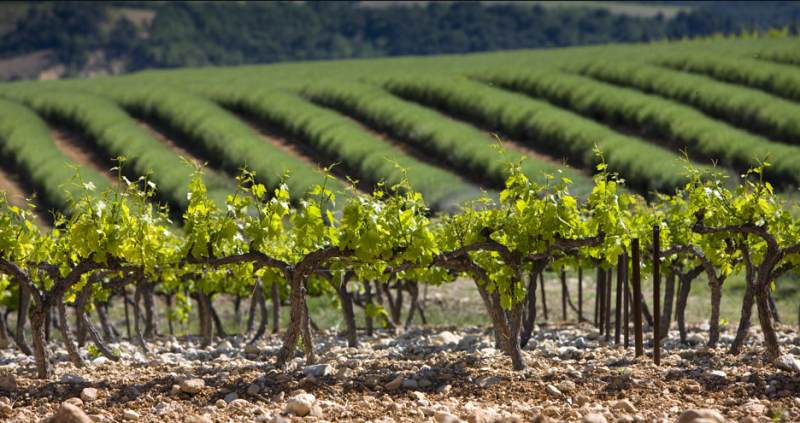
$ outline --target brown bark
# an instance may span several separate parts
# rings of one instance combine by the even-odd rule
[[[353,301],[351,296],[347,289],[347,283],[350,277],[346,272],[342,272],[338,284],[335,284],[337,293],[342,305],[342,310],[346,326],[346,338],[348,343],[348,347],[353,348],[358,348],[357,330],[353,306]]]
[[[280,330],[280,326],[281,318],[280,313],[281,301],[279,289],[277,282],[273,282],[270,287],[271,291],[271,296],[273,308],[273,333],[277,334]]]
[[[522,354],[520,341],[520,337],[522,322],[522,316],[523,312],[522,303],[519,302],[512,305],[509,327],[510,331],[509,354],[511,358],[513,370],[518,371],[524,370],[526,366]]]
[[[141,297],[142,286],[145,281],[141,280],[136,284],[135,289],[133,302],[134,324],[134,329],[136,333],[138,343],[144,352],[148,353],[151,351],[144,338],[140,323],[140,314],[141,312],[139,304]]]
[[[31,295],[27,290],[23,288],[21,282],[20,284],[18,295],[18,308],[15,339],[17,345],[21,352],[27,355],[32,355],[33,351],[32,349],[25,339],[25,327],[27,322],[31,301]]]
[[[266,305],[266,299],[263,290],[259,287],[254,293],[254,297],[250,300],[257,303],[258,308],[260,311],[260,319],[259,326],[254,336],[249,342],[251,344],[255,343],[263,336],[266,331],[269,321],[269,317]]]
[[[714,284],[710,284],[711,294],[711,303],[712,305],[711,312],[708,347],[712,348],[716,348],[720,335],[720,309],[722,297],[722,283],[716,283]]]
[[[44,308],[37,304],[31,316],[31,332],[33,340],[33,349],[37,370],[37,377],[40,379],[49,379],[52,375],[52,368],[50,364],[50,353],[45,344],[45,322],[48,309]]]
[[[411,298],[408,315],[405,326],[406,330],[410,329],[413,323],[414,315],[416,311],[419,311],[422,319],[424,319],[423,313],[420,307],[419,302],[419,295],[418,282],[409,280],[407,283],[407,287]]]
[[[131,328],[129,316],[129,306],[128,302],[127,293],[125,287],[121,287],[121,293],[124,306],[125,322],[126,326],[126,330],[128,339],[131,339]]]
[[[685,274],[680,274],[679,279],[679,291],[676,306],[676,319],[680,334],[681,343],[686,344],[688,339],[685,317],[685,311],[691,289],[692,282],[702,271],[702,266],[697,266]]]
[[[306,355],[306,365],[312,365],[316,363],[316,358],[314,349],[313,336],[311,329],[312,324],[308,310],[307,303],[304,302],[304,310],[302,330],[302,334],[304,350]]]
[[[106,307],[108,303],[95,300],[95,308],[97,312],[103,332],[103,338],[108,342],[113,343],[118,341],[114,333],[114,329],[110,321],[107,311]]]
[[[255,285],[250,300],[248,308],[248,317],[245,331],[248,335],[254,331],[255,315],[257,306],[258,308],[258,303],[256,300],[257,295],[262,295],[263,297],[263,292],[259,293],[261,289],[261,280],[257,276]]]
[[[59,326],[65,347],[72,362],[77,368],[83,368],[86,364],[77,349],[67,317],[66,312],[66,307],[62,298],[57,299],[57,308],[59,320]]]
[[[542,302],[543,317],[544,321],[548,321],[548,313],[547,308],[545,288],[544,277],[544,272],[540,272],[539,274],[539,278],[541,290]]]
[[[198,302],[200,306],[198,311],[201,325],[201,335],[202,339],[201,344],[201,348],[207,348],[213,341],[213,321],[210,306],[210,300],[208,295],[199,290],[197,291],[198,298]]]
[[[108,346],[99,334],[87,314],[83,313],[81,317],[84,322],[84,325],[87,329],[90,337],[99,351],[106,357],[114,361],[119,361],[120,357],[113,352]]]
[[[372,285],[370,281],[364,282],[364,286],[366,298],[365,311],[373,303],[372,296]],[[373,336],[373,330],[374,332],[373,323],[373,318],[365,313],[365,323],[366,335],[370,337]]]
[[[285,369],[292,359],[294,355],[301,333],[303,330],[302,325],[309,325],[305,320],[305,278],[298,275],[294,271],[287,278],[291,284],[289,297],[290,301],[290,317],[289,324],[284,339],[284,343],[277,356],[276,365],[279,369]]]
[[[742,310],[736,336],[729,350],[729,354],[734,355],[740,354],[743,345],[748,333],[751,323],[752,308],[753,308],[755,296],[755,288],[752,284],[748,284],[742,303]]]
[[[520,345],[523,349],[527,345],[532,335],[535,324],[535,320],[537,311],[536,306],[536,281],[538,276],[538,272],[532,272],[529,276],[529,280],[525,299],[524,303],[526,310],[525,318],[523,322],[522,331],[520,338]]]
[[[221,320],[213,305],[213,303],[210,296],[208,298],[208,308],[211,313],[211,316],[213,320],[213,325],[216,331],[218,337],[223,338],[228,337],[225,331]]]
[[[156,284],[145,281],[141,283],[143,284],[141,293],[143,301],[145,316],[145,328],[144,335],[145,339],[152,339],[158,335],[157,316],[155,309],[154,293]]]
[[[675,289],[676,275],[675,271],[670,271],[665,280],[665,291],[663,308],[660,325],[661,329],[660,331],[661,339],[667,339],[669,335],[669,331],[675,295]]]

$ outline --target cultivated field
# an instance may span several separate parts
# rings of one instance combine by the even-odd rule
[[[799,38],[717,40],[442,56],[150,71],[118,77],[0,84],[0,191],[0,319],[0,416],[22,422],[52,413],[81,413],[61,404],[71,402],[99,421],[459,421],[673,421],[690,409],[716,410],[681,417],[680,422],[799,419],[800,220],[794,203],[800,180],[800,44]]]

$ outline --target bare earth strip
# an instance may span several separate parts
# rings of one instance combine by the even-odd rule
[[[28,189],[19,181],[6,171],[0,165],[0,190],[7,191],[6,197],[10,206],[15,206],[21,209],[25,209],[27,205],[25,198],[32,199],[34,192]],[[35,213],[35,223],[41,228],[46,230],[50,228],[49,219],[46,218],[47,213],[40,205],[36,199],[30,202],[36,206]]]
[[[334,163],[334,161],[324,156],[306,144],[289,138],[286,136],[249,117],[240,114],[236,116],[244,122],[265,141],[313,168],[331,167]],[[335,166],[331,169],[331,173],[344,182],[347,181],[346,176],[354,178],[358,175],[349,175],[342,166]],[[357,184],[357,191],[361,194],[368,192],[372,192],[372,187],[362,181]]]
[[[0,190],[7,191],[7,197],[9,204],[20,208],[24,208],[26,204],[24,198],[31,198],[31,193],[27,190],[7,172],[0,168]]]
[[[75,163],[85,166],[94,170],[104,177],[112,186],[117,184],[117,175],[113,172],[109,170],[117,164],[103,154],[100,149],[92,145],[78,132],[66,127],[48,122],[51,135],[57,147]]]
[[[490,142],[496,142],[497,139],[494,134],[496,134],[507,148],[518,152],[535,160],[553,164],[559,166],[563,164],[561,159],[549,154],[543,153],[534,149],[529,146],[530,142],[527,143],[511,139],[501,132],[497,131],[490,131],[483,126],[476,123],[467,121],[459,118],[451,114],[444,110],[437,108],[436,112],[449,119],[463,124],[472,126],[486,136]],[[574,172],[585,175],[589,175],[586,169],[578,167],[569,166]],[[426,107],[423,103],[419,105]]]
[[[359,121],[354,119],[350,116],[341,114],[348,120],[359,126],[363,130],[373,137],[390,144],[399,152],[404,154],[431,166],[438,168],[457,176],[468,184],[477,187],[483,183],[479,178],[475,178],[475,174],[471,172],[465,172],[461,173],[441,160],[437,160],[435,156],[429,155],[406,143],[395,138],[384,132],[379,132]]]
[[[142,120],[134,117],[138,125],[176,154],[184,158],[197,165],[205,165],[204,172],[224,178],[227,177],[225,171],[215,163],[203,159],[203,152],[189,146],[184,142],[178,138],[171,135],[167,129],[153,122]]]

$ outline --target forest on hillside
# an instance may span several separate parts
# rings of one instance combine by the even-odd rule
[[[565,7],[553,8],[535,4],[522,5],[505,3],[457,2],[410,6],[360,7],[352,2],[95,2],[68,1],[64,2],[9,2],[3,7],[17,12],[8,14],[0,35],[0,60],[47,51],[50,63],[63,65],[60,77],[85,76],[87,67],[114,74],[154,68],[221,66],[287,61],[462,53],[531,48],[549,48],[576,45],[637,42],[739,32],[743,29],[789,26],[795,34],[798,5],[793,2],[759,2],[759,14],[748,13],[756,8],[755,3],[733,2],[725,8],[702,4],[667,20],[661,15],[642,17],[614,14],[604,9]],[[9,70],[1,73],[6,79],[35,78],[36,74],[18,75]]]

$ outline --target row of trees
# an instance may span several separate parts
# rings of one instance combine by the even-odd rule
[[[118,185],[96,195],[93,185],[82,180],[79,167],[70,184],[84,193],[73,201],[70,217],[58,219],[54,230],[43,232],[33,225],[31,211],[10,206],[0,198],[0,272],[4,290],[16,283],[21,295],[16,343],[25,352],[24,324],[33,300],[30,324],[38,374],[43,379],[52,374],[44,333],[47,317],[55,308],[65,345],[75,365],[82,365],[66,315],[66,303],[77,303],[78,319],[100,351],[116,359],[86,314],[94,300],[127,285],[134,286],[134,319],[139,343],[147,349],[139,323],[139,299],[151,302],[154,290],[195,293],[199,300],[201,325],[206,345],[211,342],[212,318],[209,296],[220,291],[246,296],[255,287],[271,294],[288,290],[291,312],[283,346],[277,356],[277,366],[284,369],[293,359],[301,337],[307,365],[316,361],[306,297],[308,291],[333,290],[340,296],[350,344],[358,343],[349,281],[404,280],[437,286],[461,274],[474,280],[490,317],[498,345],[509,356],[516,371],[526,366],[520,349],[532,334],[536,284],[524,284],[527,277],[534,281],[546,267],[611,267],[620,264],[621,274],[640,268],[620,259],[626,250],[643,256],[643,265],[678,274],[684,287],[701,272],[684,270],[698,267],[705,272],[712,290],[711,346],[717,343],[722,284],[729,274],[743,271],[747,284],[739,331],[730,352],[741,351],[755,302],[769,359],[780,356],[780,346],[771,322],[769,291],[780,276],[800,264],[799,226],[761,176],[769,164],[762,161],[745,176],[743,184],[734,190],[726,189],[721,174],[695,168],[686,160],[686,188],[651,204],[623,190],[622,181],[610,173],[601,153],[595,148],[598,163],[592,192],[582,205],[569,193],[570,182],[562,173],[542,175],[540,184],[529,179],[497,144],[507,163],[508,179],[497,204],[488,199],[465,206],[460,213],[431,219],[423,198],[408,185],[406,177],[394,186],[378,185],[372,194],[361,194],[354,188],[338,194],[329,188],[330,174],[293,208],[287,186],[284,182],[269,196],[267,188],[254,182],[254,173],[243,169],[237,189],[222,208],[207,197],[201,167],[194,167],[182,236],[167,229],[167,214],[150,204],[156,188],[147,175],[132,183],[121,176],[125,160],[120,160]],[[663,259],[651,262],[656,248]],[[654,225],[659,228],[657,240],[652,237]],[[402,175],[409,171],[396,164]],[[366,307],[374,317],[376,307]]]
[[[143,7],[155,11],[155,19],[140,26],[125,18],[110,22],[107,6],[99,3],[74,1],[32,3],[13,29],[0,37],[0,58],[46,49],[54,49],[57,61],[74,72],[82,69],[92,52],[102,51],[107,60],[124,60],[129,71],[155,67],[219,66],[283,61],[455,53],[622,42],[636,42],[707,35],[714,33],[737,34],[750,23],[725,18],[723,13],[702,9],[681,13],[674,19],[636,17],[612,14],[604,9],[567,8],[546,9],[537,5],[487,5],[477,2],[431,3],[422,7],[395,6],[373,8],[357,7],[351,2],[190,2],[132,3],[128,6]],[[114,2],[125,7],[126,2]]]

